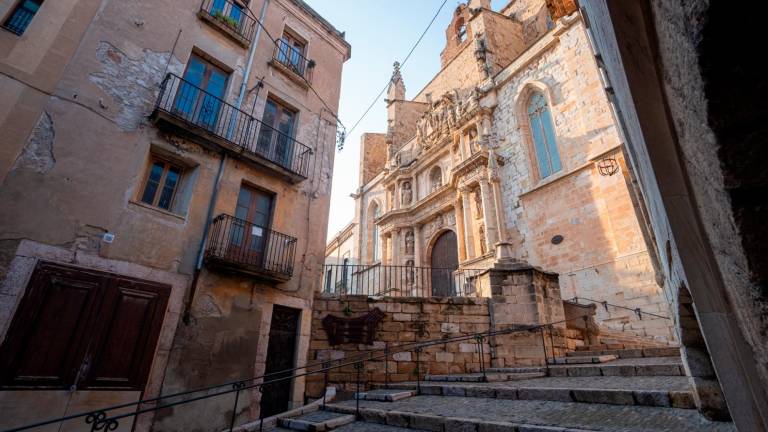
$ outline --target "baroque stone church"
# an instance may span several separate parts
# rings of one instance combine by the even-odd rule
[[[598,320],[605,326],[664,341],[675,341],[672,320],[635,316],[636,308],[662,316],[671,316],[658,273],[659,265],[645,206],[625,157],[625,148],[584,21],[574,8],[555,17],[548,9],[545,0],[513,0],[499,11],[491,10],[490,0],[472,0],[457,7],[448,28],[439,73],[411,99],[407,98],[405,84],[396,62],[387,95],[388,127],[384,133],[364,133],[361,140],[360,185],[354,196],[357,211],[351,224],[328,244],[326,264],[350,264],[353,273],[391,274],[385,268],[439,269],[448,268],[457,274],[491,268],[501,262],[525,263],[558,274],[563,299],[577,298],[620,305],[627,309],[597,307]],[[409,271],[403,276],[379,278],[379,293],[393,295],[446,295],[422,282]],[[332,291],[331,278],[338,278],[327,269],[325,290]],[[488,296],[479,291],[463,295]]]

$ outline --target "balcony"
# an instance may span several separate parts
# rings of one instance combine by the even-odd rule
[[[258,23],[251,15],[247,7],[235,2],[228,0],[203,0],[198,16],[202,19],[232,38],[237,42],[246,47],[251,43],[255,34]]]
[[[312,79],[312,75],[315,65],[315,61],[305,58],[301,51],[289,45],[285,40],[280,39],[276,41],[272,59],[270,65],[284,73],[290,79],[303,87],[308,88],[308,84]]]
[[[297,239],[275,231],[222,213],[213,220],[205,253],[205,262],[210,267],[222,270],[246,274],[271,282],[286,282],[292,278]]]
[[[356,295],[401,297],[476,297],[487,290],[488,279],[483,277],[488,269],[455,269],[427,267],[385,265],[376,264],[364,265],[340,264],[342,265],[325,265],[323,293],[330,295]]]
[[[299,183],[307,178],[310,165],[312,150],[292,137],[268,125],[210,93],[173,74],[168,74],[162,84],[155,108],[151,117],[157,126],[168,130],[210,148],[215,151],[224,150],[234,157],[250,162],[286,179],[292,183]]]

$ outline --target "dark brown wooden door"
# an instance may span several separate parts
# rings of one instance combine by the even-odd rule
[[[85,389],[90,388],[107,388],[133,390],[142,390],[148,375],[170,292],[170,286],[126,278],[106,273],[74,268],[51,263],[40,263],[35,270],[25,295],[12,322],[5,340],[0,349],[0,384],[4,387]]]
[[[299,319],[301,310],[275,305],[273,309],[268,344],[265,374],[269,375],[266,379],[267,381],[290,376],[294,373],[293,371],[285,372],[284,371],[294,368]],[[288,410],[293,380],[286,379],[272,384],[266,385],[263,390],[260,407],[262,419]]]
[[[260,266],[262,265],[267,246],[271,221],[273,202],[273,195],[263,191],[243,185],[239,193],[235,211],[236,220],[233,229],[228,252],[231,258],[239,262]]]
[[[431,252],[431,287],[433,296],[450,296],[456,293],[454,278],[454,271],[458,269],[458,254],[457,239],[454,231],[446,231],[436,240]]]

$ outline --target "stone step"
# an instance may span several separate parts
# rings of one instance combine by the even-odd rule
[[[415,395],[415,391],[396,389],[376,389],[365,392],[355,393],[353,397],[363,400],[370,400],[392,402],[404,399]]]
[[[539,370],[538,371],[505,373],[507,372],[496,372],[486,371],[485,376],[481,373],[460,374],[440,375],[433,375],[427,374],[423,381],[434,382],[497,382],[519,380],[542,377],[546,375],[545,371]]]
[[[606,363],[620,358],[616,355],[595,355],[593,356],[569,356],[556,358],[552,359],[552,364],[583,364]]]
[[[634,432],[736,432],[732,423],[707,421],[695,410],[646,406],[621,406],[598,403],[583,403],[531,400],[485,399],[423,395],[392,403],[369,401],[360,401],[360,419],[371,424],[384,424],[394,427],[435,431],[552,432],[611,431]],[[329,409],[346,414],[356,413],[354,400],[330,404]]]
[[[550,366],[548,373],[550,377],[582,377],[605,376],[618,376],[622,377],[643,376],[649,377],[658,376],[684,376],[685,373],[681,363],[664,361],[668,358],[645,358],[643,359],[635,359],[636,363],[628,362],[629,359],[620,360],[615,363],[599,364],[601,365],[591,364],[557,365]],[[639,360],[647,360],[642,362]]]
[[[615,355],[621,358],[661,357],[679,357],[680,355],[679,347],[671,347],[627,349],[611,349],[589,350],[578,350],[577,346],[577,351],[567,352],[566,357],[592,356],[609,355]]]
[[[294,417],[288,418],[279,417],[278,422],[279,426],[283,428],[297,431],[320,432],[328,431],[353,422],[356,420],[355,416],[326,410],[320,410]]]
[[[682,409],[694,409],[695,405],[692,391],[644,390],[626,390],[593,388],[533,386],[505,387],[496,387],[467,384],[439,384],[427,383],[421,385],[421,395],[427,395],[515,400],[528,400],[551,401],[582,403],[597,403],[613,405],[629,405],[663,407],[672,407]],[[398,386],[414,390],[418,387],[414,384],[399,384]]]

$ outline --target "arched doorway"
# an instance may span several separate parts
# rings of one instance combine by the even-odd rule
[[[431,278],[432,296],[448,296],[455,295],[456,289],[454,281],[453,272],[458,269],[458,251],[456,234],[452,231],[444,231],[435,241],[431,251],[431,268],[432,266]]]

